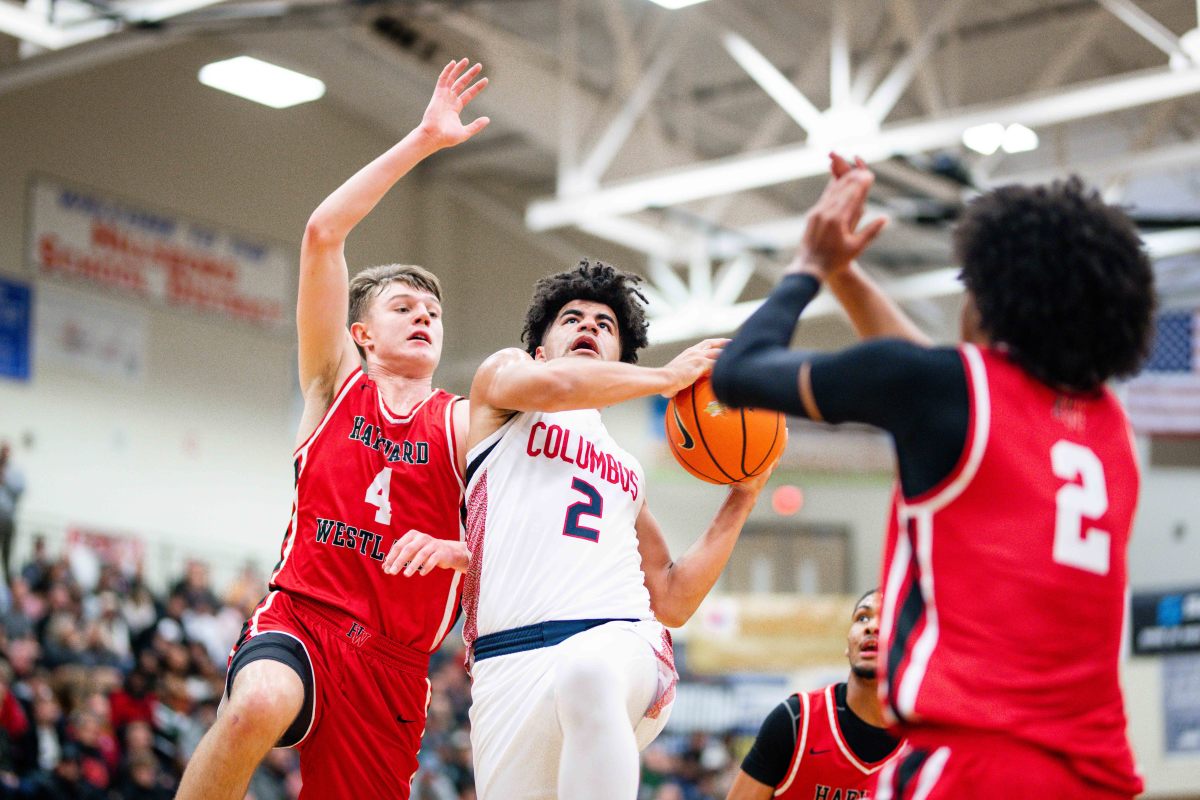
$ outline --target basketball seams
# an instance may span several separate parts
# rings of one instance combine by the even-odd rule
[[[747,478],[750,474],[746,467],[746,457],[748,438],[746,426],[745,411],[743,408],[738,408],[742,433],[741,442],[741,455],[740,464],[743,476],[740,480]]]
[[[786,427],[786,423],[782,413],[777,417],[771,442],[766,451],[763,457],[752,472],[748,472],[746,477],[754,477],[759,474],[763,466],[770,458],[775,449],[775,445],[779,438],[780,427]]]
[[[694,385],[691,392],[691,403],[693,419],[695,421],[697,430],[696,432],[705,450],[713,464],[731,483],[739,481],[731,475],[720,463],[715,456],[710,448],[704,433],[703,426],[700,420],[698,411],[696,407],[696,393]]]

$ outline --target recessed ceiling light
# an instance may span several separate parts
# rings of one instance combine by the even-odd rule
[[[198,77],[202,84],[278,109],[285,108],[318,99],[325,94],[325,84],[318,79],[248,56],[240,56],[208,64],[200,69]]]
[[[650,0],[653,2],[665,8],[673,10],[697,4],[702,2],[706,2],[706,0]]]
[[[988,123],[967,128],[962,135],[963,144],[971,150],[984,155],[990,155],[1001,149],[1008,154],[1032,151],[1039,146],[1039,138],[1036,132],[1026,126],[1016,123],[1006,126],[1000,123]]]
[[[999,149],[1003,143],[1005,135],[1005,126],[1000,123],[988,123],[971,127],[965,130],[962,135],[963,144],[971,150],[984,155],[991,155]]]
[[[1022,124],[1011,124],[1006,128],[1001,147],[1008,153],[1015,153],[1028,152],[1036,149],[1039,145],[1039,138],[1036,132]]]

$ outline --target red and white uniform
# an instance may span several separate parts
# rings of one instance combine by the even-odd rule
[[[382,562],[395,540],[413,528],[438,538],[462,540],[463,531],[459,514],[463,485],[457,464],[452,408],[460,398],[438,389],[404,417],[389,411],[375,383],[359,369],[346,381],[318,428],[295,452],[296,488],[291,521],[271,583],[272,590],[282,590],[342,610],[367,627],[397,642],[430,653],[438,647],[453,623],[461,594],[461,573],[441,568],[421,577],[401,578],[383,573]]]
[[[452,626],[461,595],[459,572],[442,569],[409,578],[385,575],[382,562],[395,540],[412,528],[443,539],[462,540],[459,512],[464,487],[458,470],[452,413],[457,397],[437,389],[404,417],[388,409],[374,381],[357,370],[341,388],[318,428],[295,452],[296,490],[291,521],[267,595],[246,625],[230,659],[258,637],[260,646],[281,636],[301,649],[313,675],[295,738],[284,741],[301,751],[302,799],[333,800],[361,797],[408,798],[429,703],[428,658]]]
[[[899,742],[893,751],[879,761],[866,763],[854,755],[838,723],[834,684],[822,689],[797,695],[800,702],[800,716],[794,753],[786,776],[776,789],[773,796],[787,800],[865,800],[870,797],[876,773],[896,755],[900,748]]]
[[[938,774],[961,788],[973,780],[972,798],[990,797],[986,775],[954,771],[979,749],[997,753],[995,742],[980,744],[980,734],[1003,737],[1029,754],[993,767],[1019,774],[1024,763],[1048,757],[1083,786],[1116,796],[1132,796],[1143,788],[1129,746],[1118,672],[1127,583],[1127,547],[1140,479],[1126,415],[1107,389],[1094,396],[1063,395],[1033,379],[999,351],[962,347],[971,400],[968,440],[958,467],[942,484],[922,496],[897,500],[885,549],[880,684],[886,711],[900,721],[911,747],[936,746],[923,760],[924,775],[907,775],[911,787],[923,786],[922,799],[966,795],[942,794]],[[880,781],[879,798],[901,797],[885,787],[887,773]],[[1085,789],[1077,788],[1068,796],[1083,797]]]

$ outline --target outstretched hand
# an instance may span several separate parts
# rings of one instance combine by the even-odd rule
[[[462,110],[488,85],[488,77],[476,79],[482,71],[482,65],[478,63],[467,69],[469,58],[448,63],[439,76],[433,95],[425,112],[419,128],[437,148],[449,147],[462,143],[476,134],[489,124],[490,120],[486,115],[464,125],[461,119]]]
[[[461,572],[465,572],[469,566],[470,556],[465,543],[459,541],[439,539],[419,531],[410,530],[393,544],[384,561],[383,570],[390,575],[402,574],[406,577],[429,574],[434,568],[446,568]]]
[[[672,379],[672,386],[666,391],[662,392],[662,396],[669,398],[691,385],[701,377],[710,373],[723,349],[731,340],[723,337],[713,339],[706,339],[686,349],[669,362],[664,368],[670,372]]]
[[[860,158],[852,165],[840,156],[831,153],[831,178],[820,198],[809,212],[806,229],[794,263],[788,272],[807,272],[823,279],[833,272],[846,266],[860,255],[887,225],[887,218],[880,217],[859,228],[865,209],[867,195],[874,182],[874,175]]]

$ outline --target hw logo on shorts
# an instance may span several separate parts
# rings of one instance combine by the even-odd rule
[[[370,638],[372,634],[368,632],[359,623],[352,623],[346,635],[356,647],[360,647]]]

